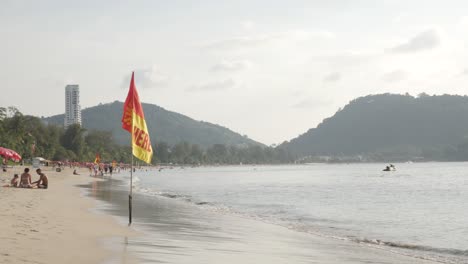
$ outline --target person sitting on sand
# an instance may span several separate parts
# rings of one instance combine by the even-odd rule
[[[24,188],[31,188],[33,187],[31,183],[31,175],[29,173],[29,168],[25,168],[24,171],[23,175],[22,173],[21,176],[19,186],[19,187]]]
[[[79,175],[79,173],[77,173],[76,169],[74,169],[73,174],[74,175]]]
[[[39,180],[32,183],[33,184],[34,184],[38,187],[36,188],[47,189],[48,187],[48,180],[47,176],[43,173],[42,174],[41,169],[37,169],[36,171],[39,176],[40,176]]]
[[[18,187],[18,181],[19,177],[18,174],[14,174],[14,177],[11,179],[10,184],[5,185],[2,187]]]

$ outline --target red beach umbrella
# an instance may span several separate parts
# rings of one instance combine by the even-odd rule
[[[1,147],[0,148],[0,156],[4,157],[4,158],[12,160],[16,162],[19,162],[22,158],[18,153],[10,149],[5,148]]]

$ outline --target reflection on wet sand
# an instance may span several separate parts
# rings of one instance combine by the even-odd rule
[[[283,227],[203,209],[182,201],[159,196],[151,196],[134,193],[133,202],[133,227],[146,235],[128,238],[128,250],[134,252],[145,263],[265,263],[433,263],[431,262],[395,254],[366,246],[343,241],[319,237],[310,234],[293,231]],[[122,222],[126,221],[128,214],[127,202],[128,194],[117,179],[95,182],[86,188],[91,188],[90,195],[106,203],[101,209],[116,216],[121,216]]]

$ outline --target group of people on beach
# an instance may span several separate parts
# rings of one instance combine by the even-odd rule
[[[115,167],[111,164],[107,164],[95,164],[92,166],[88,166],[90,174],[91,177],[93,172],[94,172],[94,176],[97,177],[98,175],[103,176],[109,172],[110,176],[112,176],[114,168]]]
[[[46,175],[40,170],[42,169],[37,169],[36,172],[39,176],[39,180],[32,182],[32,177],[30,173],[29,172],[29,168],[25,168],[23,173],[19,177],[16,173],[12,179],[11,178],[10,184],[3,186],[6,187],[11,187],[28,188],[32,188],[47,189],[48,187],[48,179]]]

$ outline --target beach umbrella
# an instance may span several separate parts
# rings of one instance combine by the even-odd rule
[[[19,162],[22,158],[18,153],[10,149],[5,148],[1,147],[0,148],[0,156],[4,157],[5,159],[9,159],[15,161],[15,162]]]

